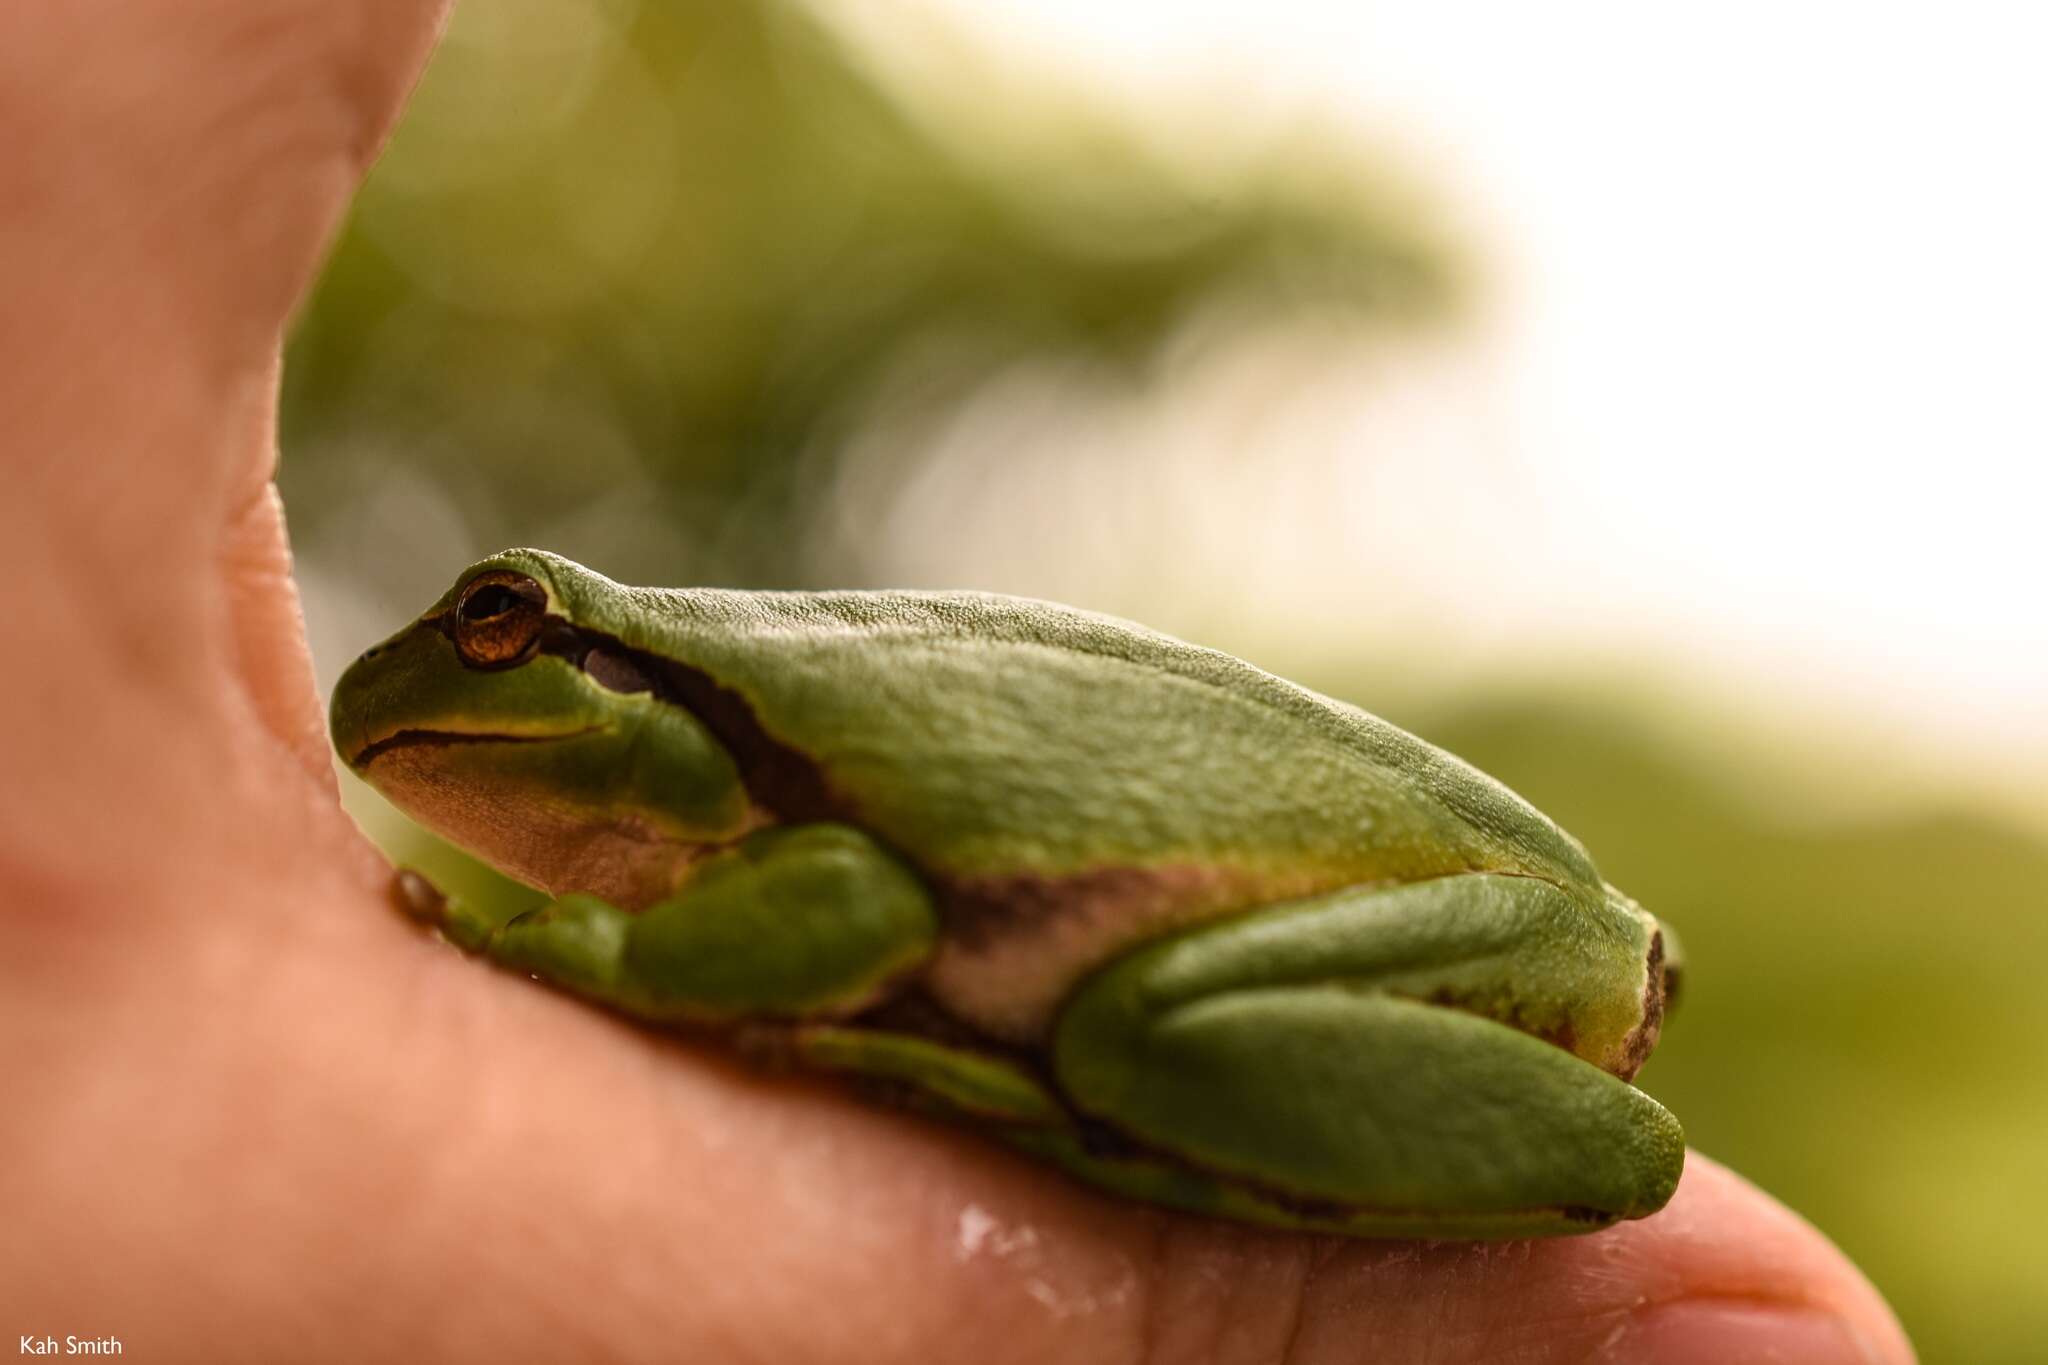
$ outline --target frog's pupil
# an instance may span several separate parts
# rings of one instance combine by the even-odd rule
[[[464,604],[463,613],[466,620],[473,622],[488,620],[512,610],[522,599],[505,586],[488,585],[471,595]]]

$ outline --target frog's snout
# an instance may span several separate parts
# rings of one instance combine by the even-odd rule
[[[391,690],[387,676],[400,652],[393,641],[388,640],[365,649],[337,680],[329,705],[329,735],[334,746],[351,768],[361,769],[360,758],[370,746],[378,730],[391,728],[388,700]]]

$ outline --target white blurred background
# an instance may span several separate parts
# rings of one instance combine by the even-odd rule
[[[1310,126],[1331,122],[1412,168],[1484,263],[1476,316],[1434,344],[1383,354],[1296,322],[1264,336],[1225,316],[1183,337],[1146,393],[1099,392],[1086,369],[1005,375],[924,438],[943,454],[891,507],[870,568],[879,581],[976,583],[1106,604],[1302,669],[1320,641],[1335,656],[1403,642],[1387,685],[1433,687],[1517,673],[1655,681],[1701,705],[1749,711],[1775,748],[1884,746],[1864,784],[1798,787],[1793,805],[1859,804],[1943,789],[1995,792],[2037,818],[2048,805],[2048,619],[2041,529],[2048,500],[2048,183],[2041,171],[2048,88],[2038,71],[2048,24],[2025,7],[1504,5],[1126,0],[839,0],[824,11],[969,154],[1034,136],[1006,118],[1005,90],[1079,85],[1195,176],[1257,159]],[[963,40],[1012,86],[958,80]],[[867,534],[855,460],[849,517]]]

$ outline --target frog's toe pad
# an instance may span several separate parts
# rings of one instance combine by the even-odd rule
[[[424,874],[410,867],[394,868],[390,889],[390,896],[395,906],[408,917],[430,925],[442,923],[447,907],[447,896]]]

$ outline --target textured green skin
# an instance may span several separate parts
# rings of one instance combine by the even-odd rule
[[[1683,1163],[1677,1122],[1625,1081],[1653,1040],[1664,982],[1649,966],[1657,922],[1603,882],[1582,847],[1502,786],[1394,727],[1233,660],[1127,624],[1047,604],[973,594],[782,594],[625,588],[558,557],[516,550],[473,566],[423,620],[436,621],[478,572],[511,569],[545,586],[550,614],[722,690],[701,717],[661,695],[610,692],[561,656],[478,672],[430,625],[411,626],[357,662],[336,690],[332,729],[345,758],[401,730],[522,738],[525,742],[422,743],[358,766],[368,780],[431,825],[563,900],[500,930],[446,910],[443,925],[459,943],[645,1018],[746,1027],[749,1040],[799,1064],[863,1079],[893,1098],[974,1125],[1097,1184],[1150,1201],[1259,1222],[1368,1235],[1509,1236],[1582,1231],[1662,1207]],[[912,990],[954,1020],[926,1037],[866,1010]]]

